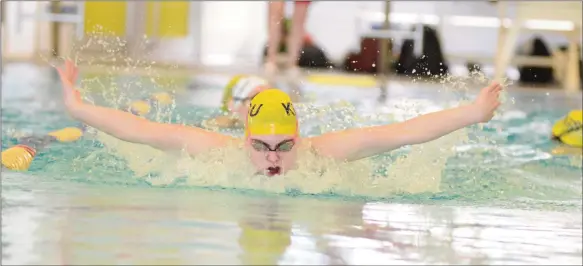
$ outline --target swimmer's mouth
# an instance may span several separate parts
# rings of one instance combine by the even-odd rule
[[[265,174],[269,176],[273,176],[281,174],[281,167],[269,167],[265,170]]]

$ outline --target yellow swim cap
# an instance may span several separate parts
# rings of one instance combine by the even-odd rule
[[[293,135],[297,134],[297,122],[296,113],[290,98],[286,93],[278,89],[268,89],[259,93],[251,100],[247,120],[247,135]]]
[[[574,147],[583,147],[583,137],[582,133],[583,129],[583,110],[573,110],[564,118],[556,122],[552,129],[552,133],[554,137],[555,137],[565,144]]]
[[[235,75],[229,82],[226,86],[223,93],[223,97],[221,101],[222,105],[221,106],[221,110],[225,112],[229,111],[228,110],[228,103],[231,98],[232,98],[233,94],[233,88],[240,80],[241,79],[245,77],[245,75]]]

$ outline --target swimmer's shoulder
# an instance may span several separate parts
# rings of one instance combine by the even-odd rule
[[[325,157],[318,152],[317,148],[313,145],[312,138],[302,138],[300,139],[299,148],[299,152],[305,156],[309,156],[313,158],[316,157]]]

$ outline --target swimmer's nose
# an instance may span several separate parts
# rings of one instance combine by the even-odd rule
[[[270,162],[274,163],[278,161],[279,161],[279,154],[278,156],[277,152],[269,151],[266,156],[266,159]]]

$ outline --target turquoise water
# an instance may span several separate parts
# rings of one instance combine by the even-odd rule
[[[347,191],[313,193],[305,187],[280,193],[259,189],[254,190],[225,187],[205,188],[180,184],[157,188],[138,178],[123,161],[103,151],[103,145],[89,137],[73,143],[51,145],[39,153],[29,171],[25,173],[2,172],[2,194],[3,264],[155,264],[424,264],[428,263],[447,264],[582,264],[581,157],[557,156],[550,152],[558,146],[547,138],[552,123],[572,109],[580,108],[582,96],[567,97],[558,92],[510,90],[500,114],[483,128],[472,127],[467,132],[468,141],[461,141],[451,146],[455,151],[439,174],[441,179],[439,192],[370,194]],[[322,124],[333,124],[335,129],[360,125],[388,123],[401,120],[460,99],[469,99],[476,91],[450,90],[424,84],[401,85],[395,82],[390,88],[388,100],[377,103],[378,90],[306,85],[305,96],[316,100],[311,106],[298,108],[303,120],[303,135],[319,134]],[[62,127],[79,125],[67,117],[60,103],[60,89],[53,72],[47,68],[13,64],[5,66],[2,81],[2,149],[13,146],[21,134],[43,134]],[[158,118],[197,124],[214,114],[220,97],[220,82],[211,83],[194,90],[177,93],[177,107],[169,117]],[[396,170],[388,166],[399,158],[412,153],[411,148],[405,148],[373,159],[378,165],[377,174],[389,175]],[[137,78],[123,77],[124,93],[135,99],[157,89],[152,85],[135,86]],[[433,170],[424,158],[415,159],[410,167],[398,170],[399,179],[418,178],[423,169]],[[310,117],[313,108],[337,107],[323,117]],[[338,107],[341,99],[351,103],[353,108]],[[359,113],[362,119],[348,119]],[[369,176],[356,176],[364,180]]]

